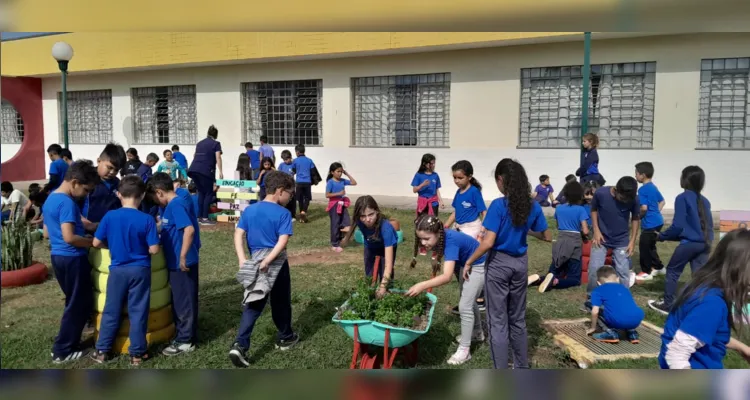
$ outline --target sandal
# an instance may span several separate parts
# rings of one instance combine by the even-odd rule
[[[112,355],[108,352],[103,352],[99,350],[97,350],[92,353],[91,354],[90,358],[97,363],[102,364],[103,364],[113,359]]]
[[[143,362],[150,360],[151,357],[149,353],[145,353],[139,356],[131,356],[130,363],[131,367],[139,367],[141,366]]]

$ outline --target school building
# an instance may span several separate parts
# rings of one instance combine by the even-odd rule
[[[50,52],[54,42],[65,41],[74,48],[67,88],[70,141],[73,157],[94,159],[109,140],[138,149],[141,159],[177,144],[191,161],[195,143],[205,137],[209,125],[216,125],[224,151],[223,173],[231,178],[245,141],[257,145],[260,135],[267,135],[277,154],[302,142],[323,175],[331,162],[341,161],[360,184],[348,191],[354,194],[413,196],[410,183],[423,153],[434,153],[446,200],[455,194],[450,167],[456,160],[470,160],[489,200],[496,195],[492,172],[498,160],[510,156],[525,165],[531,183],[537,185],[539,175],[548,174],[556,191],[562,188],[565,176],[578,168],[582,105],[583,33],[404,33],[400,32],[286,33],[235,32],[231,33],[73,33],[2,42],[2,180],[44,180],[49,163],[44,151],[49,144],[63,142],[60,115],[61,81],[58,67]],[[601,172],[612,185],[623,175],[633,175],[636,162],[652,161],[656,169],[655,180],[671,208],[674,197],[680,192],[679,173],[687,165],[699,164],[707,173],[705,193],[716,209],[748,209],[750,173],[750,33],[623,34],[594,32],[592,40],[589,127],[600,135]],[[324,184],[313,188],[322,193]]]

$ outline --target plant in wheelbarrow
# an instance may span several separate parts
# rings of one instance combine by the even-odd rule
[[[4,288],[25,286],[44,282],[49,274],[46,266],[40,263],[33,261],[33,237],[35,229],[24,222],[17,222],[3,226],[0,240],[2,243],[2,270],[0,278],[0,284]]]

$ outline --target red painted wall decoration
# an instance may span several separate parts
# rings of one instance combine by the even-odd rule
[[[45,161],[46,153],[44,143],[43,114],[42,103],[42,83],[40,78],[16,77],[3,77],[0,83],[1,97],[12,104],[23,120],[24,128],[24,139],[19,150],[15,156],[1,165],[0,174],[1,180],[14,182],[25,181],[44,180],[46,176],[45,169]]]

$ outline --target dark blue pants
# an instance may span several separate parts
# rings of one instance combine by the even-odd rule
[[[558,284],[554,286],[550,285],[548,289],[563,289],[580,286],[582,274],[582,265],[581,260],[569,259],[566,263],[559,268],[555,268],[554,262],[550,265],[549,272],[553,274],[554,278],[558,279]]]
[[[193,344],[197,343],[198,312],[199,264],[188,266],[189,272],[183,272],[179,269],[175,270],[169,270],[169,283],[171,287],[173,316],[176,329],[176,333],[175,342],[183,344]]]
[[[296,200],[293,196],[288,203],[287,202],[286,208],[291,214],[293,219],[296,218]]]
[[[306,213],[308,209],[310,203],[312,199],[311,187],[311,183],[301,183],[297,182],[295,190],[296,190],[296,197],[299,207],[301,213]]]
[[[386,263],[385,256],[385,249],[377,250],[370,250],[365,244],[364,249],[364,255],[365,273],[366,277],[371,278],[372,276],[375,263],[375,258],[380,255],[380,262],[378,268],[378,280],[382,280],[383,274],[385,267]],[[395,280],[395,263],[397,252],[397,245],[393,246],[394,268],[392,272],[391,280]]]
[[[208,218],[210,206],[215,195],[213,188],[215,182],[213,177],[198,173],[193,173],[191,177],[195,183],[198,194],[199,213],[198,218]]]
[[[329,210],[330,224],[330,238],[331,246],[335,247],[339,247],[341,242],[342,234],[341,230],[347,227],[351,227],[351,220],[348,212],[348,208],[344,207],[341,214],[337,213],[337,207],[335,206]]]
[[[707,262],[710,250],[705,243],[696,243],[690,242],[688,243],[681,243],[675,250],[667,266],[667,270],[664,297],[664,304],[671,307],[677,292],[678,282],[686,264],[690,263],[693,274]]]
[[[96,346],[97,350],[104,352],[112,351],[112,346],[119,329],[123,307],[126,303],[130,325],[129,336],[130,340],[129,355],[138,357],[144,354],[147,349],[146,337],[149,313],[151,280],[151,271],[149,267],[134,266],[126,267],[111,268],[106,288],[106,301],[99,329],[99,336]]]
[[[52,351],[54,357],[67,357],[70,353],[79,350],[81,335],[86,323],[93,311],[93,285],[91,277],[91,268],[87,254],[79,256],[64,256],[52,255],[51,259],[56,278],[65,296],[65,308],[61,319],[59,332],[55,340]]]
[[[656,245],[659,233],[663,226],[661,225],[657,227],[649,229],[643,229],[640,236],[639,245],[640,264],[642,272],[649,274],[652,273],[653,267],[660,270],[664,267],[657,250]]]
[[[278,340],[284,340],[289,339],[293,336],[292,323],[291,290],[291,281],[288,261],[285,262],[280,271],[269,294],[263,299],[246,304],[244,307],[236,340],[240,347],[247,350],[250,346],[250,338],[255,324],[262,313],[267,302],[270,296],[272,319],[278,331]]]

